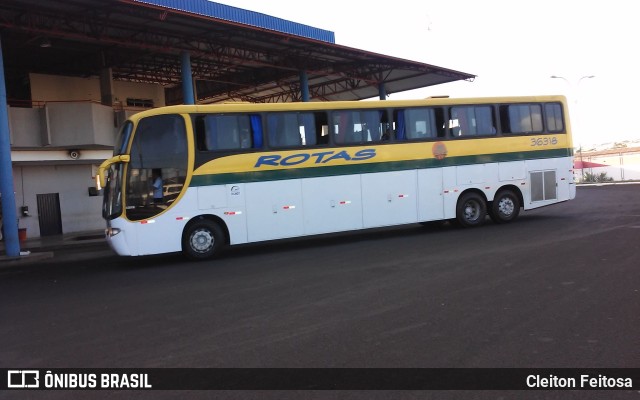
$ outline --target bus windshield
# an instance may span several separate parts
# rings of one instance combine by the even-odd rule
[[[164,196],[165,188],[171,186],[173,193],[182,191],[187,173],[188,158],[186,132],[184,119],[179,115],[158,115],[140,120],[133,138],[130,153],[131,158],[127,166],[126,179],[126,217],[131,220],[139,220],[153,217],[166,209],[170,204]]]
[[[108,166],[103,205],[103,217],[109,221],[122,215],[124,201],[126,201],[125,214],[128,219],[134,221],[150,218],[162,212],[178,197],[184,186],[187,173],[188,157],[186,131],[184,119],[179,115],[158,115],[139,120],[135,135],[132,135],[133,124],[128,120],[120,131],[114,151],[115,155],[124,153],[131,141],[130,157],[127,162],[115,162]],[[166,196],[170,191],[172,196]]]

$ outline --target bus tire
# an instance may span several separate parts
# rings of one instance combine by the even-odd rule
[[[489,214],[494,223],[501,224],[511,222],[517,218],[519,214],[521,205],[520,204],[519,197],[511,190],[505,189],[500,191],[495,195]]]
[[[215,222],[205,219],[201,219],[189,225],[188,225],[184,232],[182,240],[182,250],[186,257],[193,260],[202,260],[210,258],[216,255],[225,243],[225,236],[220,226]]]
[[[487,212],[487,208],[485,200],[482,196],[474,192],[466,192],[458,200],[456,208],[456,218],[462,227],[475,227],[483,225],[485,221]]]

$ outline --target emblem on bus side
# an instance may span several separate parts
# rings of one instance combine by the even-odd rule
[[[444,159],[447,155],[447,149],[444,143],[442,142],[437,142],[433,144],[432,148],[432,152],[435,158],[439,160],[440,160]]]

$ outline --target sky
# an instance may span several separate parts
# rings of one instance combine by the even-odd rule
[[[217,0],[216,2],[267,14],[334,32],[337,44],[438,66],[476,75],[474,82],[459,81],[402,93],[391,93],[387,99],[417,99],[435,95],[458,97],[563,94],[569,99],[575,147],[640,139],[640,124],[622,123],[637,112],[640,82],[634,75],[640,70],[636,41],[640,38],[640,25],[633,0],[587,0],[582,2],[555,0],[518,1],[510,0],[416,0],[371,1],[325,0],[318,2],[304,2],[288,0]]]

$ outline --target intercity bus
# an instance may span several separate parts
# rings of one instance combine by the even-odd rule
[[[573,150],[566,98],[562,96],[467,98],[434,98],[400,101],[316,102],[269,104],[237,103],[162,107],[135,114],[123,124],[114,148],[114,156],[101,165],[98,174],[104,190],[103,216],[107,222],[106,236],[112,248],[120,255],[137,256],[181,251],[191,259],[206,259],[219,253],[223,246],[404,224],[452,220],[465,227],[478,227],[488,218],[499,224],[513,221],[520,212],[573,199],[576,191],[573,179]],[[160,174],[167,197],[161,200],[154,198],[152,174]]]

